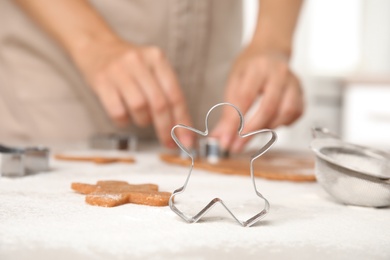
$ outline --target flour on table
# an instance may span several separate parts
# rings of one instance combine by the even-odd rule
[[[98,180],[121,180],[133,183],[157,183],[161,190],[172,191],[183,185],[188,172],[186,168],[164,164],[158,160],[158,154],[146,153],[136,154],[137,163],[132,165],[116,164],[101,166],[85,163],[72,164],[52,161],[53,172],[12,179],[0,178],[0,259],[40,259],[48,258],[65,259],[156,259],[167,258],[176,259],[191,258],[195,259],[216,256],[228,259],[233,259],[239,257],[248,259],[273,258],[287,258],[295,253],[301,259],[323,259],[344,257],[358,259],[390,259],[390,238],[388,230],[390,230],[390,209],[380,209],[348,207],[335,202],[315,183],[296,183],[272,181],[256,179],[257,188],[271,203],[270,213],[256,226],[249,228],[240,227],[224,210],[209,213],[203,222],[188,224],[183,221],[167,207],[153,207],[129,204],[112,208],[96,207],[85,204],[84,197],[70,190],[70,183],[75,182],[94,183]],[[194,191],[199,192],[189,207],[202,207],[207,194],[213,195],[209,187],[218,186],[221,195],[230,194],[243,206],[252,204],[252,191],[249,176],[227,176],[195,170],[189,183]],[[181,205],[186,205],[184,198],[180,200]],[[240,210],[239,204],[236,209]]]

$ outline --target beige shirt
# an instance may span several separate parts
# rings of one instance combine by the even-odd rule
[[[95,134],[121,131],[114,127],[95,95],[83,79],[69,58],[59,46],[10,0],[0,0],[0,143],[21,142],[72,141],[84,140]],[[237,0],[115,0],[93,0],[92,3],[116,32],[125,39],[137,44],[156,45],[163,49],[176,72],[186,97],[194,123],[197,128],[204,129],[204,118],[207,111],[212,105],[223,100],[223,91],[230,67],[241,46],[241,1]],[[150,131],[129,129],[141,136],[150,136]]]

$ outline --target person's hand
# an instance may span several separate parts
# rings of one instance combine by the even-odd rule
[[[177,123],[192,125],[185,99],[175,74],[164,54],[158,47],[135,46],[120,40],[108,42],[104,44],[97,44],[86,49],[85,55],[77,61],[78,65],[88,82],[99,98],[107,113],[118,126],[127,126],[130,122],[142,127],[153,123],[158,137],[161,143],[168,147],[174,147],[170,134],[171,128]],[[179,132],[178,137],[185,145],[190,146],[192,142],[192,137]]]
[[[231,72],[228,82],[225,94],[225,100],[237,106],[241,111],[245,115],[253,105],[258,104],[254,109],[254,115],[246,119],[243,131],[245,133],[265,128],[275,128],[282,125],[288,125],[295,121],[302,114],[304,105],[302,92],[299,80],[292,72],[289,67],[288,58],[276,53],[269,53],[258,50],[254,46],[249,46],[238,58]],[[221,118],[211,135],[219,138],[222,148],[235,152],[239,152],[250,139],[238,137],[237,132],[238,123],[239,119],[237,113],[233,113],[230,107],[225,107]],[[261,96],[260,104],[255,101]]]

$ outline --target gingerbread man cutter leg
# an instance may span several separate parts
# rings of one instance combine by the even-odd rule
[[[173,127],[171,131],[171,136],[181,150],[191,158],[191,164],[187,178],[183,186],[175,190],[172,194],[169,200],[169,205],[173,212],[174,212],[184,220],[189,223],[195,223],[200,219],[217,203],[221,203],[228,212],[238,223],[244,227],[250,227],[261,219],[268,213],[270,206],[268,201],[257,189],[255,181],[253,162],[262,155],[269,150],[272,145],[276,142],[277,136],[275,132],[268,129],[258,130],[245,134],[241,134],[244,124],[244,117],[240,111],[235,105],[228,103],[220,103],[213,106],[208,112],[205,119],[205,131],[201,131],[188,126],[182,125],[180,124]],[[191,152],[181,144],[175,133],[175,129],[182,128],[192,131],[204,137],[208,136],[209,131],[208,126],[208,119],[211,112],[216,108],[224,105],[231,106],[237,111],[240,121],[238,131],[238,135],[243,138],[263,133],[271,133],[271,138],[258,152],[251,156],[250,163],[250,175],[256,195],[265,201],[264,207],[261,211],[250,218],[243,221],[238,219],[220,198],[214,198],[200,211],[195,216],[188,216],[177,208],[174,203],[175,196],[184,192],[187,186],[191,176],[194,165],[194,158]]]

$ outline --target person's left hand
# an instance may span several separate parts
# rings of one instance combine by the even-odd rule
[[[288,59],[285,55],[272,52],[263,51],[253,46],[248,46],[238,58],[234,65],[230,75],[225,93],[225,101],[236,105],[241,111],[245,115],[253,105],[258,104],[254,109],[254,114],[250,118],[246,118],[246,124],[244,125],[243,134],[260,129],[267,128],[275,128],[282,125],[288,125],[294,122],[302,114],[304,106],[303,95],[299,80],[289,68]],[[220,140],[220,144],[222,148],[234,152],[239,152],[250,139],[248,138],[240,138],[237,134],[237,128],[239,120],[238,116],[226,107],[223,112],[221,119],[211,134]],[[261,99],[260,103],[255,102],[261,95]]]

